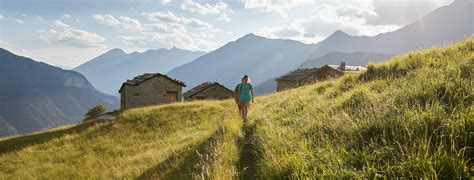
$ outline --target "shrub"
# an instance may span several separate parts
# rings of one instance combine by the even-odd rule
[[[96,105],[96,106],[88,110],[89,111],[85,114],[85,118],[84,122],[85,122],[89,121],[106,112],[107,112],[107,108],[103,105]]]

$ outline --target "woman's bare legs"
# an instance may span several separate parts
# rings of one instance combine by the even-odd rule
[[[241,105],[239,105],[239,110],[238,108],[239,114],[239,116],[242,117],[243,115],[243,111]]]
[[[242,117],[245,122],[247,120],[247,116],[248,110],[247,106],[243,106],[245,107],[242,107]]]

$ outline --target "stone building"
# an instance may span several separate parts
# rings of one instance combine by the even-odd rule
[[[123,83],[119,91],[121,95],[121,109],[127,109],[140,107],[157,105],[161,104],[170,103],[176,102],[181,100],[182,88],[186,86],[183,82],[173,79],[165,75],[157,73],[147,73],[136,77]]]
[[[277,92],[298,87],[309,84],[311,84],[333,78],[341,77],[345,73],[355,73],[360,72],[367,69],[365,67],[359,66],[346,66],[346,62],[341,62],[341,65],[326,65],[320,68],[306,68],[298,69],[280,77],[276,79],[277,83]]]
[[[233,97],[233,91],[220,84],[216,82],[206,82],[199,85],[184,93],[183,94],[184,100],[186,101],[201,100],[206,100],[215,99],[219,100],[231,98]]]

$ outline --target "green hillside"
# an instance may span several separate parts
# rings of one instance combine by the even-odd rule
[[[367,71],[359,75],[347,75],[339,79],[257,98],[251,108],[249,122],[243,123],[238,117],[236,108],[232,101],[208,101],[150,107],[126,111],[113,122],[88,123],[36,134],[0,140],[0,179],[51,178],[67,179],[72,178],[139,178],[143,179],[236,178],[254,178],[267,179],[281,177],[293,178],[322,176],[327,177],[372,177],[377,176],[400,177],[415,177],[419,176],[445,178],[474,176],[474,39],[468,39],[462,43],[441,49],[434,49],[393,58],[389,63],[369,66]]]

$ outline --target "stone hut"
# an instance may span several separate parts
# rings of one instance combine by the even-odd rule
[[[183,94],[184,99],[185,101],[204,100],[208,100],[212,99],[219,100],[231,98],[233,97],[233,91],[220,84],[216,82],[206,82],[199,85],[184,93]]]
[[[336,78],[341,76],[345,73],[355,73],[360,72],[367,69],[365,67],[359,66],[347,66],[345,62],[341,62],[341,65],[326,65],[320,68],[308,68],[298,69],[280,77],[276,79],[277,83],[277,92],[298,87],[309,84],[312,84],[317,82],[326,80],[332,78]]]
[[[161,104],[177,102],[181,100],[182,88],[186,86],[183,82],[173,79],[165,75],[158,73],[146,73],[136,77],[123,83],[119,91],[121,95],[121,109],[127,109],[140,107],[157,105]]]

